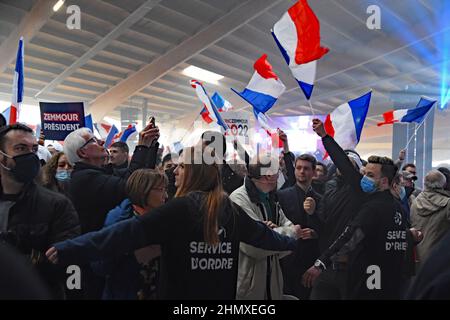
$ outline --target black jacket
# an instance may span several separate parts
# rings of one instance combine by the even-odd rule
[[[129,219],[93,233],[86,234],[76,239],[56,244],[60,263],[78,263],[115,256],[152,244],[161,244],[161,267],[160,296],[164,299],[235,299],[236,290],[239,246],[240,241],[268,250],[294,250],[296,243],[294,239],[276,233],[263,224],[252,219],[244,211],[227,200],[219,215],[218,233],[220,241],[218,246],[210,246],[204,241],[202,204],[205,199],[203,193],[197,192],[187,197],[177,198],[145,215]]]
[[[221,173],[223,189],[229,194],[230,194],[235,190],[241,186],[243,185],[244,179],[243,177],[234,172],[228,164],[224,163],[222,167]]]
[[[70,188],[70,193],[75,207],[79,215],[82,233],[98,230],[102,228],[107,213],[126,198],[125,187],[127,179],[132,172],[138,169],[147,167],[149,154],[153,154],[156,159],[157,146],[150,148],[143,146],[137,146],[133,154],[128,170],[119,176],[111,174],[106,169],[79,162],[75,164],[71,177]]]
[[[319,259],[328,267],[337,256],[349,256],[348,272],[349,278],[348,289],[349,287],[348,298],[353,299],[399,299],[401,295],[408,237],[407,222],[399,202],[395,200],[390,191],[371,193],[353,220],[341,235]],[[380,271],[379,275],[381,280],[379,289],[370,289],[366,283],[371,282],[369,278],[373,273],[371,266],[377,266]]]
[[[307,299],[309,295],[308,290],[302,286],[301,279],[304,272],[312,265],[319,255],[319,248],[318,239],[308,239],[306,240],[298,239],[297,249],[295,252],[281,260],[281,264],[283,269],[284,283],[284,290],[286,294],[294,295],[302,299]],[[306,192],[296,185],[286,189],[278,191],[278,198],[283,211],[288,219],[294,224],[298,224],[303,228],[310,228],[315,230],[319,236],[321,221],[316,214],[309,215],[304,211],[303,203],[307,197],[312,197],[316,202],[316,209],[321,201],[321,196],[311,188]]]
[[[286,169],[286,180],[281,189],[285,189],[295,185],[296,181],[295,174],[295,156],[292,152],[288,152],[283,154],[284,161]]]
[[[336,166],[340,170],[341,175],[334,178],[326,183],[324,194],[317,210],[317,214],[321,219],[323,223],[320,232],[319,244],[321,252],[325,251],[336,239],[344,230],[347,225],[358,211],[366,196],[361,190],[360,183],[362,176],[355,168],[341,147],[336,142],[333,138],[327,135],[322,139],[323,145]]]
[[[30,183],[25,188],[21,194],[15,200],[15,204],[10,208],[9,212],[7,230],[7,240],[3,237],[9,244],[18,249],[19,252],[29,257],[32,262],[36,266],[38,271],[57,298],[61,298],[63,293],[61,285],[65,283],[65,274],[53,265],[51,265],[45,257],[45,253],[52,243],[75,237],[80,233],[80,229],[78,220],[78,216],[72,204],[68,198],[60,194],[47,189],[34,183]],[[2,199],[8,197],[2,195]]]

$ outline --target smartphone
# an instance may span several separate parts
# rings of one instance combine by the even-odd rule
[[[155,121],[155,117],[151,116],[151,118],[150,116],[148,122],[152,124],[153,127],[156,127]]]

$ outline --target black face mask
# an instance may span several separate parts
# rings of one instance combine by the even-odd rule
[[[16,164],[14,168],[9,168],[1,164],[5,169],[11,172],[11,173],[18,182],[25,183],[31,182],[35,178],[39,172],[41,166],[39,159],[35,153],[29,153],[17,156],[12,157],[2,152],[5,156],[14,160]]]

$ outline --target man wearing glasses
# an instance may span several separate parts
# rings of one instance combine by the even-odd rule
[[[102,228],[107,213],[126,198],[125,185],[130,174],[139,168],[154,168],[158,143],[152,145],[153,141],[157,141],[159,137],[159,129],[150,123],[139,133],[139,141],[136,147],[129,165],[127,171],[119,176],[114,175],[104,168],[108,154],[101,140],[98,140],[89,128],[81,128],[69,134],[64,141],[64,152],[70,162],[74,167],[71,177],[70,186],[70,194],[75,207],[79,215],[81,232],[85,233],[98,230]],[[103,288],[102,281],[88,270],[81,282],[85,281],[85,298],[90,299],[100,299]]]

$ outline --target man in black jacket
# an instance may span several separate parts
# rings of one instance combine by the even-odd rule
[[[315,173],[316,159],[311,155],[307,154],[303,154],[295,159],[295,172],[296,184],[291,187],[278,191],[278,197],[282,208],[286,216],[292,223],[300,225],[302,229],[302,235],[298,241],[297,250],[290,255],[281,260],[284,280],[284,291],[286,294],[293,295],[301,299],[308,299],[310,294],[310,289],[303,286],[301,282],[301,278],[303,274],[314,262],[319,255],[318,238],[318,233],[320,226],[319,218],[314,214],[316,206],[322,197],[312,189],[311,185],[312,179]]]
[[[105,170],[103,166],[107,155],[106,150],[101,142],[97,140],[90,129],[86,128],[79,129],[71,133],[66,137],[64,145],[64,152],[70,162],[74,167],[71,177],[70,186],[70,193],[75,207],[79,215],[82,233],[98,230],[102,228],[106,214],[126,197],[125,190],[126,181],[130,174],[137,169],[148,167],[147,164],[149,155],[156,157],[157,145],[150,147],[153,141],[159,137],[159,130],[157,127],[153,128],[149,125],[139,134],[139,142],[136,148],[127,171],[120,175],[114,175]]]
[[[98,230],[102,228],[107,213],[126,198],[125,185],[130,174],[137,169],[148,167],[154,168],[158,143],[150,147],[155,139],[159,139],[159,129],[150,124],[139,133],[139,140],[128,168],[120,175],[113,174],[103,167],[107,154],[102,142],[97,140],[90,129],[82,128],[72,132],[66,137],[64,145],[64,152],[69,161],[74,167],[71,177],[70,186],[70,194],[80,218],[81,232],[85,233]],[[100,299],[103,288],[102,280],[97,277],[85,266],[83,271],[82,284],[87,299]],[[153,167],[147,165],[152,162]]]
[[[347,225],[359,210],[365,196],[361,189],[360,185],[361,175],[359,171],[361,164],[361,160],[356,152],[349,150],[345,151],[338,145],[334,139],[326,134],[325,130],[322,131],[316,131],[322,138],[323,145],[337,169],[333,178],[325,184],[325,191],[316,211],[316,216],[320,217],[321,223],[319,242],[320,253],[323,253],[339,236],[344,230]],[[311,299],[316,300],[336,300],[345,298],[347,275],[347,267],[346,258],[341,257],[342,261],[336,261],[332,266],[322,273],[315,283],[311,293]]]
[[[36,153],[38,145],[31,129],[21,124],[14,124],[0,128],[0,164],[1,182],[0,205],[0,240],[8,243],[29,259],[30,263],[34,265],[51,291],[54,298],[64,298],[65,273],[60,269],[56,269],[46,261],[44,254],[51,243],[75,237],[80,233],[78,217],[72,204],[66,197],[35,184],[33,180],[39,172],[40,163]]]
[[[303,278],[305,285],[311,286],[321,272],[336,264],[346,263],[348,267],[347,298],[354,299],[399,299],[401,287],[405,253],[407,249],[407,233],[406,222],[403,218],[402,209],[400,205],[393,197],[390,191],[390,187],[397,170],[392,160],[386,157],[371,156],[365,168],[365,174],[360,181],[361,190],[367,194],[366,200],[351,222],[333,244],[326,250],[306,273]],[[326,136],[323,123],[316,118],[313,122],[313,128],[322,138]],[[346,261],[342,260],[343,256]]]

